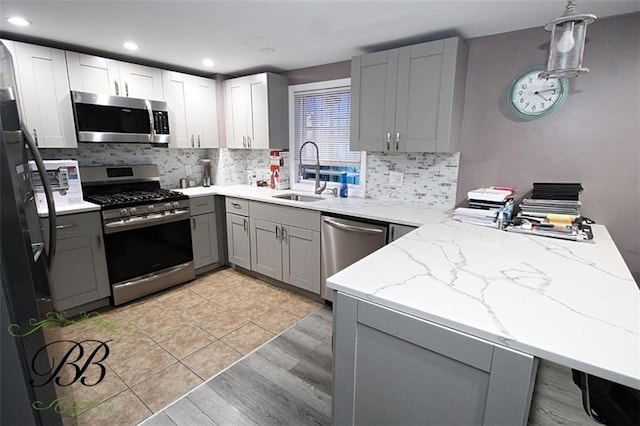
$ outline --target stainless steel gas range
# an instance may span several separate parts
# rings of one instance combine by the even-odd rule
[[[112,302],[116,306],[186,281],[193,279],[195,275],[191,238],[190,217],[188,195],[160,188],[158,165],[123,166],[82,167],[81,171],[84,199],[101,206],[104,239],[109,278],[112,289]]]

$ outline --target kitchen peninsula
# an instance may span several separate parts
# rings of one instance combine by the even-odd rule
[[[382,422],[391,418],[409,423],[421,418],[436,423],[526,423],[539,357],[635,388],[640,390],[640,292],[605,227],[594,225],[594,243],[576,242],[508,233],[445,219],[425,220],[423,226],[328,279],[328,286],[338,291],[334,312],[334,421],[338,424],[363,424],[374,418]]]

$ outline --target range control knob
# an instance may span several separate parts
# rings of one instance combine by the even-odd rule
[[[173,207],[177,209],[178,207],[179,209],[179,202],[175,201],[173,203]]]
[[[168,202],[164,204],[164,209],[166,210],[170,210],[172,207],[171,203]]]
[[[155,210],[155,205],[148,205],[147,209],[150,213],[151,212]]]
[[[137,212],[137,211],[136,207],[131,207],[129,211],[131,215],[135,215]]]
[[[123,208],[120,211],[120,216],[127,216],[127,209]]]

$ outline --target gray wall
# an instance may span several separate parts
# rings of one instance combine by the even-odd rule
[[[571,91],[565,104],[551,116],[528,122],[519,121],[509,113],[505,102],[507,89],[513,78],[527,67],[546,63],[549,33],[539,28],[468,40],[470,49],[457,194],[457,204],[464,202],[467,190],[487,185],[507,185],[517,187],[521,194],[528,192],[536,181],[581,182],[584,188],[580,198],[583,204],[582,213],[607,227],[637,281],[640,275],[640,14],[631,14],[597,21],[588,27],[583,65],[590,69],[590,73],[571,80]]]

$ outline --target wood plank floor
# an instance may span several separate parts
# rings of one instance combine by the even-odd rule
[[[324,307],[305,318],[263,346],[144,422],[144,426],[167,425],[331,425],[331,400],[332,360],[331,347],[332,325],[331,309]],[[540,361],[529,421],[531,425],[583,425],[598,424],[588,418],[582,408],[579,389],[572,383],[570,369],[545,361]]]

